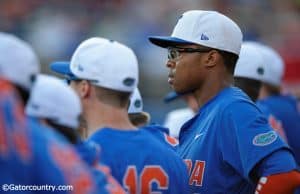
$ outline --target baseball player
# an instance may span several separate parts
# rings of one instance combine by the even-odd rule
[[[300,143],[298,138],[300,134],[300,114],[297,108],[297,101],[295,97],[291,95],[287,94],[281,94],[281,88],[282,80],[284,72],[284,63],[280,55],[273,49],[265,45],[259,44],[257,50],[262,54],[266,67],[265,73],[266,73],[265,79],[263,81],[260,97],[258,104],[265,106],[280,120],[285,131],[288,143],[294,152],[296,161],[300,166]]]
[[[46,193],[51,193],[55,192],[66,193],[95,193],[96,189],[95,184],[85,165],[81,161],[69,145],[57,139],[57,135],[48,130],[41,130],[34,125],[29,124],[28,120],[24,114],[23,104],[26,99],[33,80],[31,79],[36,73],[38,68],[35,54],[27,43],[10,34],[0,33],[0,93],[0,131],[1,135],[0,146],[0,168],[1,174],[0,179],[1,189],[10,193],[18,192],[14,186],[47,185],[56,186],[56,188],[48,187],[41,192]],[[72,186],[69,190],[57,190],[59,185]],[[22,190],[28,193],[34,193],[38,191],[28,190]],[[19,97],[19,91],[22,95],[22,98]]]
[[[34,51],[30,45],[26,42],[13,35],[8,33],[0,32],[0,67],[2,76],[6,79],[11,81],[15,86],[24,104],[26,104],[29,96],[30,90],[36,75],[40,72],[40,64],[38,59]]]
[[[232,86],[234,69],[239,54],[242,41],[242,34],[237,24],[227,17],[215,11],[192,10],[184,13],[179,19],[171,36],[162,37],[154,36],[149,38],[152,43],[161,47],[168,49],[168,57],[167,66],[170,70],[168,82],[177,93],[192,92],[198,102],[199,110],[195,117],[185,123],[180,132],[178,153],[185,161],[189,170],[189,193],[290,193],[300,184],[299,173],[296,169],[296,163],[288,147],[268,124],[265,118],[254,103],[239,89]]]
[[[79,98],[73,90],[65,83],[63,81],[48,75],[38,75],[34,85],[32,89],[28,103],[26,106],[25,112],[28,116],[38,120],[44,128],[48,128],[57,132],[64,138],[75,146],[77,152],[83,161],[89,166],[94,179],[99,187],[97,192],[102,193],[107,193],[118,194],[125,193],[120,185],[108,174],[102,170],[103,165],[99,166],[100,152],[100,148],[96,145],[92,143],[85,143],[81,141],[77,134],[77,130],[79,123],[78,119],[81,113],[81,106]]]
[[[136,88],[130,98],[130,102],[128,110],[128,112],[131,123],[137,127],[142,126],[144,126],[143,129],[148,131],[157,138],[169,147],[171,146],[171,148],[175,150],[177,147],[179,143],[177,139],[173,137],[169,136],[169,129],[156,124],[153,124],[147,125],[148,122],[149,124],[150,116],[147,112],[143,111],[143,101],[140,93],[138,88]]]
[[[48,130],[41,131],[34,128],[29,128],[24,117],[22,103],[18,102],[15,94],[12,90],[10,85],[1,79],[0,83],[1,93],[1,128],[1,143],[0,164],[1,173],[0,182],[3,191],[14,192],[16,189],[5,190],[4,184],[11,186],[14,185],[49,185],[54,186],[58,189],[59,185],[72,185],[72,190],[55,190],[49,189],[41,191],[44,193],[51,193],[55,192],[66,193],[97,193],[95,182],[93,181],[92,176],[88,173],[87,168],[76,155],[73,150],[68,145],[57,140],[57,136]],[[39,191],[22,190],[23,192],[34,193]]]
[[[113,175],[128,193],[132,194],[139,193],[166,193],[178,194],[187,193],[187,172],[186,167],[181,158],[178,157],[175,152],[153,136],[150,132],[141,128],[137,128],[130,122],[127,111],[130,95],[138,85],[138,65],[136,57],[132,50],[120,43],[102,38],[90,38],[79,45],[73,55],[69,66],[56,67],[52,66],[52,69],[63,74],[68,74],[70,81],[70,86],[76,91],[80,98],[83,106],[83,116],[87,123],[88,135],[89,133],[88,142],[92,141],[100,145],[102,150],[101,155],[103,163],[109,166]]]
[[[266,69],[268,68],[264,62],[262,56],[259,52],[259,48],[260,44],[255,42],[248,42],[250,41],[242,43],[241,51],[236,66],[234,73],[234,85],[241,89],[250,97],[253,102],[257,101],[262,83],[266,76]],[[287,139],[284,130],[282,126],[281,121],[276,118],[267,107],[259,103],[257,105],[264,114],[268,120],[272,128],[279,133],[279,134],[287,143]]]

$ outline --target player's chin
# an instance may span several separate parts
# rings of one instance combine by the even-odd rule
[[[184,91],[182,88],[175,84],[171,85],[172,89],[177,93],[183,93]]]

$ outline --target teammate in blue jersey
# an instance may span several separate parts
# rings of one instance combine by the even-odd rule
[[[153,136],[149,131],[136,127],[130,122],[127,111],[130,95],[138,85],[138,65],[136,57],[132,50],[125,46],[115,41],[111,41],[103,38],[91,38],[81,43],[76,50],[71,59],[70,65],[57,67],[52,66],[52,69],[64,74],[68,74],[70,79],[70,86],[76,91],[80,98],[83,106],[83,116],[87,123],[88,135],[88,141],[98,143],[101,147],[101,156],[103,163],[109,166],[113,175],[128,193],[133,194],[142,193],[144,194],[149,193],[180,194],[187,193],[187,168],[182,160],[175,152]]]
[[[80,101],[76,94],[66,83],[59,79],[48,75],[38,75],[31,91],[30,97],[25,110],[26,114],[29,116],[31,121],[37,125],[40,131],[51,130],[57,133],[57,139],[59,138],[63,141],[68,142],[74,145],[79,156],[89,167],[89,169],[93,176],[93,178],[98,186],[97,192],[102,193],[120,194],[125,193],[120,185],[116,183],[109,173],[102,171],[100,164],[100,148],[98,145],[91,143],[85,143],[81,141],[76,129],[79,127],[79,118],[82,111]]]
[[[171,36],[163,37],[154,36],[149,38],[152,43],[164,48],[168,48],[168,57],[167,66],[170,70],[168,82],[177,93],[191,92],[197,100],[199,107],[198,113],[181,128],[178,152],[188,166],[190,175],[189,182],[189,193],[274,193],[290,193],[300,184],[299,173],[296,169],[296,164],[288,147],[268,124],[261,112],[248,96],[239,89],[232,86],[234,68],[239,54],[242,41],[242,34],[239,27],[229,18],[215,11],[208,11],[195,10],[185,12],[178,21]]]
[[[260,44],[256,42],[248,41],[242,44],[240,55],[235,68],[234,75],[234,85],[241,89],[250,97],[253,102],[257,101],[263,80],[266,79],[266,69],[268,68],[264,62],[261,53],[258,52]],[[268,107],[260,103],[257,104],[258,107],[266,117],[271,127],[287,142],[287,139],[284,130],[282,126],[281,121],[276,118],[269,109]]]
[[[42,134],[37,128],[29,128],[23,113],[23,106],[16,92],[11,84],[1,79],[0,82],[0,131],[1,135],[0,146],[0,167],[1,171],[0,182],[3,191],[10,193],[17,193],[21,192],[32,193],[40,192],[47,193],[96,193],[95,184],[85,165],[79,159],[74,152],[68,145],[57,140],[56,135],[49,130],[44,130]],[[51,189],[40,191],[28,190],[20,191],[14,190],[13,185],[51,185],[57,187],[61,185],[70,185],[73,189],[61,191]],[[8,185],[5,190],[4,184]]]
[[[130,98],[130,103],[128,109],[129,118],[132,124],[136,126],[137,127],[143,126],[143,129],[148,131],[157,138],[161,141],[168,146],[171,146],[172,149],[176,149],[176,147],[179,143],[177,139],[170,136],[169,135],[169,129],[156,124],[148,124],[150,120],[150,116],[148,112],[143,111],[143,101],[140,93],[138,88],[136,88]]]
[[[39,70],[39,66],[38,59],[29,44],[10,34],[0,32],[0,78],[0,140],[0,167],[1,175],[0,177],[1,189],[9,193],[18,193],[22,192],[31,193],[95,193],[96,191],[94,182],[86,167],[77,156],[71,147],[67,144],[57,139],[57,135],[50,130],[46,129],[41,131],[39,127],[25,117],[23,105],[27,101],[30,89],[35,76]],[[16,190],[15,186],[19,186],[19,184],[23,186],[44,186],[48,185],[69,187],[69,189],[61,190],[53,190],[48,187],[41,190],[43,188],[36,188],[36,190],[28,190]]]
[[[300,165],[300,142],[298,138],[300,135],[300,114],[297,108],[297,101],[295,97],[291,95],[287,94],[281,94],[281,88],[282,80],[284,72],[284,63],[280,55],[273,49],[265,45],[261,44],[257,46],[257,50],[262,54],[264,62],[267,67],[265,71],[266,75],[263,81],[260,97],[260,99],[258,102],[259,105],[267,107],[274,115],[277,118],[281,121],[284,130],[289,144],[293,150],[298,165]]]

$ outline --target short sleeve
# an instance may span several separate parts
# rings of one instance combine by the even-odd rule
[[[267,120],[256,106],[255,104],[244,101],[237,101],[239,102],[234,102],[224,109],[222,116],[221,132],[218,141],[224,162],[228,163],[231,166],[246,179],[250,179],[249,176],[250,172],[257,163],[275,151],[284,148],[288,148],[288,147],[275,131],[270,127]]]

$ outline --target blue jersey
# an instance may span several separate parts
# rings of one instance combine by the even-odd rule
[[[272,114],[271,110],[265,105],[261,103],[257,102],[259,103],[256,103],[257,107],[259,108],[267,119],[269,123],[269,124],[272,128],[273,129],[280,135],[285,142],[287,142],[287,138],[281,121]]]
[[[271,96],[264,99],[258,101],[258,103],[268,107],[272,113],[277,118],[282,122],[282,125],[286,135],[288,143],[292,149],[295,155],[296,160],[300,166],[300,143],[299,139],[300,135],[300,114],[297,109],[297,103],[296,99],[291,96],[285,96],[279,95],[277,96]]]
[[[96,144],[93,142],[85,142],[79,141],[75,146],[75,147],[81,158],[89,166],[92,171],[94,179],[95,180],[97,185],[106,185],[105,189],[105,191],[103,186],[99,188],[103,190],[98,190],[98,194],[99,193],[103,194],[108,193],[107,191],[112,194],[125,194],[125,192],[119,183],[114,179],[110,173],[110,169],[106,166],[100,163],[100,146]]]
[[[187,170],[185,165],[181,158],[178,157],[174,151],[163,143],[150,132],[142,128],[138,130],[127,130],[127,131],[108,128],[102,128],[93,134],[88,140],[98,143],[101,147],[101,161],[110,167],[112,174],[128,193],[133,194],[137,194],[139,193],[146,194],[155,192],[165,194],[180,194],[187,193]]]
[[[97,193],[95,185],[90,174],[86,172],[87,168],[79,159],[73,150],[69,146],[62,142],[57,140],[55,135],[49,130],[42,131],[37,129],[33,125],[29,125],[23,113],[23,107],[12,86],[7,82],[0,80],[0,173],[1,171],[0,182],[1,186],[5,184],[9,185],[7,193],[18,193],[22,192],[29,193],[35,193],[39,191],[21,190],[16,190],[16,186],[21,185],[47,185],[56,186],[55,190],[51,187],[47,187],[38,192],[47,193]],[[58,191],[60,185],[71,187],[73,188]],[[4,190],[4,186],[1,188]]]
[[[283,150],[283,155],[287,153],[290,157],[288,161],[288,165],[281,166],[276,169],[271,169],[270,172],[261,172],[258,176],[269,174],[273,172],[290,171],[296,167],[294,160],[289,164],[291,156],[286,145],[273,129],[271,129],[267,121],[261,112],[249,98],[249,97],[238,88],[230,87],[223,90],[216,96],[204,105],[195,116],[182,127],[180,135],[178,153],[185,161],[188,167],[190,176],[189,181],[189,193],[254,193],[256,185],[254,181],[257,177],[252,177],[253,169],[260,161],[274,152]],[[285,161],[285,156],[281,160]]]
[[[170,147],[174,150],[176,150],[178,145],[179,145],[179,141],[176,138],[169,136],[169,129],[156,124],[152,124],[143,127],[142,130],[146,130],[152,134],[153,136],[159,140],[164,144],[166,144],[166,146]]]

